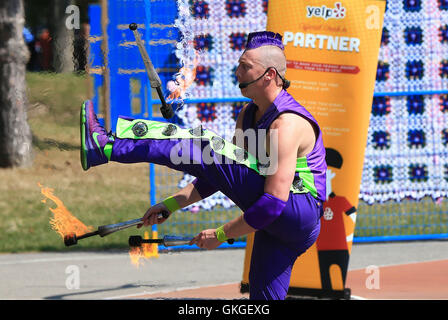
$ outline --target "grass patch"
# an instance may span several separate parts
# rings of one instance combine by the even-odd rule
[[[41,73],[27,73],[29,107],[28,119],[33,135],[33,166],[28,168],[0,169],[1,180],[0,189],[0,252],[15,252],[53,250],[69,250],[111,248],[127,248],[127,236],[125,231],[102,238],[97,237],[80,241],[76,247],[66,248],[58,234],[52,230],[49,221],[53,213],[48,209],[57,207],[51,200],[41,203],[44,198],[38,183],[54,189],[54,195],[61,199],[68,210],[87,225],[97,226],[141,217],[147,209],[149,201],[149,186],[148,182],[149,166],[145,164],[126,165],[114,163],[105,166],[97,167],[85,172],[81,168],[79,156],[79,113],[82,102],[88,98],[88,77],[84,75]]]
[[[89,78],[85,75],[42,73],[27,73],[27,79],[29,105],[28,119],[33,135],[33,166],[28,168],[0,169],[0,252],[16,252],[74,250],[88,250],[126,248],[129,234],[141,234],[149,230],[132,228],[112,234],[104,238],[94,237],[80,241],[76,246],[66,248],[58,234],[52,230],[49,221],[53,214],[49,209],[57,206],[50,200],[42,204],[44,197],[38,184],[54,189],[54,193],[71,213],[87,225],[96,228],[101,225],[120,222],[141,217],[149,207],[150,184],[149,179],[149,165],[145,163],[131,165],[127,164],[111,163],[93,168],[86,172],[81,169],[79,153],[79,113],[81,104],[88,98]],[[160,229],[159,234],[195,234],[214,225],[211,220],[217,221],[228,220],[241,213],[237,210],[221,211],[216,219],[216,211],[202,214],[209,217],[193,216],[185,212],[173,215]],[[178,182],[183,174],[161,166],[156,166],[157,184],[165,186],[157,194],[157,199],[160,200],[176,191]]]

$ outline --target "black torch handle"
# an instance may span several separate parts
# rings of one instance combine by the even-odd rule
[[[153,243],[162,244],[164,240],[162,239],[141,239],[141,242],[139,243],[149,243],[147,244]]]
[[[83,234],[79,236],[76,236],[77,241],[78,240],[90,237],[95,236],[99,234],[99,231],[97,230],[95,231]]]
[[[154,243],[163,244],[165,241],[165,239],[141,239],[140,242],[143,243]],[[228,239],[227,242],[228,244],[232,244],[234,243],[234,239]]]
[[[138,25],[135,23],[130,23],[129,28],[133,33],[145,67],[150,83],[151,87],[156,89],[162,105],[160,109],[162,114],[165,119],[169,119],[174,116],[174,112],[171,106],[166,103],[161,87],[162,83],[159,76],[154,67],[143,43],[138,32]]]
[[[161,107],[160,109],[164,118],[167,119],[169,119],[173,117],[174,116],[174,112],[171,106],[167,105],[166,101],[162,92],[161,87],[156,87],[156,90],[161,101],[162,106]]]
[[[164,211],[159,212],[158,215],[158,219],[165,218],[165,219],[169,217],[170,213],[169,212],[164,210]]]

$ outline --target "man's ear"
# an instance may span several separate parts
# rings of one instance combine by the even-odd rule
[[[265,79],[270,80],[275,79],[277,75],[276,70],[273,68],[269,68],[268,72],[266,74],[267,78]]]

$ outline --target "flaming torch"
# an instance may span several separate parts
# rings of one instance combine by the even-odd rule
[[[62,201],[53,194],[54,190],[50,188],[46,188],[39,184],[38,184],[41,189],[41,193],[56,203],[57,207],[55,208],[50,208],[54,215],[50,220],[50,224],[55,231],[61,236],[66,246],[71,246],[77,244],[79,240],[98,235],[103,238],[108,235],[143,223],[141,218],[118,223],[99,226],[95,232],[91,226],[88,227],[73,215],[64,205]],[[158,218],[168,218],[169,214],[166,210],[158,214]],[[42,202],[46,202],[45,198]]]
[[[150,83],[151,88],[155,88],[161,101],[162,105],[160,109],[164,118],[169,119],[173,117],[174,115],[171,105],[167,105],[161,88],[162,84],[161,80],[154,67],[144,46],[137,29],[138,27],[136,23],[130,23],[129,28],[133,33],[145,66]]]
[[[54,193],[54,189],[43,187],[39,182],[38,185],[41,189],[41,193],[47,198],[53,201],[57,206],[56,208],[49,208],[53,215],[53,216],[50,220],[50,224],[53,230],[54,230],[64,239],[67,235],[72,234],[88,234],[93,231],[93,227],[87,226],[78,219],[66,208],[61,200],[52,193]],[[42,202],[46,202],[45,198]]]

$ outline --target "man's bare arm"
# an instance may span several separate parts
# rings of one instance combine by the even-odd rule
[[[291,113],[286,113],[281,115],[271,124],[268,136],[269,142],[266,144],[269,146],[271,162],[275,170],[266,176],[264,191],[284,201],[288,201],[290,188],[294,178],[298,153],[307,150],[311,151],[314,145],[315,137],[313,128],[309,122],[303,118]]]
[[[180,208],[183,208],[201,200],[202,200],[201,196],[195,188],[193,184],[194,183],[189,183],[189,184],[171,196],[177,201],[178,205],[179,204]]]
[[[293,181],[294,177],[298,152],[304,151],[305,152],[314,146],[315,138],[313,129],[308,121],[293,114],[283,114],[272,123],[270,129],[270,139],[268,145],[277,148],[276,161],[277,170],[272,175],[268,175],[265,182],[264,191],[284,201],[288,201],[290,187]],[[236,218],[224,225],[224,231],[227,237],[234,238],[256,231],[244,219],[242,216]]]

